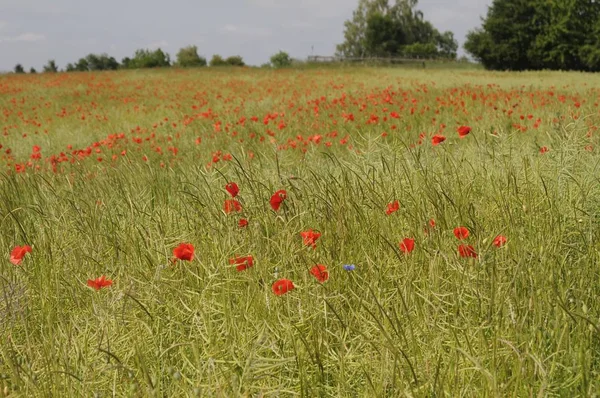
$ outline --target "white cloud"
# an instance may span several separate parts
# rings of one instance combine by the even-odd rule
[[[27,33],[21,34],[16,36],[8,37],[9,36],[0,37],[0,43],[3,42],[34,42],[46,40],[46,36],[42,34],[38,34],[29,32]]]

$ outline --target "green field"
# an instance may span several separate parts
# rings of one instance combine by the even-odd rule
[[[594,396],[600,394],[600,145],[600,77],[587,73],[493,73],[475,70],[417,70],[386,68],[333,68],[304,70],[211,69],[0,76],[0,246],[3,254],[0,279],[0,396],[216,396],[394,397],[399,396]],[[238,184],[240,211],[224,212],[229,181]],[[192,261],[174,259],[173,248],[188,242],[196,249]],[[9,261],[14,246],[32,246],[17,266]],[[274,282],[291,279],[295,288],[280,296],[273,293]],[[329,279],[321,283],[310,271],[317,264],[326,265]],[[104,275],[114,284],[95,291],[87,282]],[[300,236],[309,229],[322,233],[314,248]],[[237,272],[235,258],[253,256],[253,267]],[[277,212],[269,204],[278,189],[288,193]],[[471,246],[477,257],[460,257],[458,245]],[[414,238],[414,250],[405,254],[398,243]],[[470,235],[459,241],[453,230],[465,226]],[[499,234],[508,239],[500,248],[492,244]],[[471,132],[460,139],[458,127],[471,126]],[[389,215],[385,210],[397,200],[399,209]],[[436,146],[431,141],[436,134],[447,138]]]

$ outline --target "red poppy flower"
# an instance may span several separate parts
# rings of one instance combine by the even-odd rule
[[[238,194],[239,192],[239,188],[237,184],[233,182],[229,182],[225,187],[225,188],[234,199]]]
[[[95,290],[99,290],[102,288],[111,286],[113,283],[113,281],[108,279],[103,275],[95,279],[88,279],[86,284],[90,287],[94,288]]]
[[[461,126],[457,129],[460,138],[463,138],[468,135],[471,131],[471,127],[467,126]]]
[[[434,135],[432,138],[432,145],[436,146],[440,144],[441,143],[446,140],[446,137],[442,135]]]
[[[403,253],[407,254],[413,251],[414,249],[414,239],[409,238],[405,238],[399,245],[400,249]]]
[[[282,279],[275,281],[273,285],[272,286],[272,290],[275,295],[280,296],[287,293],[295,288],[295,287],[292,281],[287,279]]]
[[[542,146],[544,147],[541,147],[539,151],[541,153],[539,154],[544,154],[548,152],[549,150],[546,146]]]
[[[309,229],[309,230],[301,232],[300,234],[303,239],[304,244],[308,246],[312,246],[314,250],[316,247],[316,241],[320,238],[321,234],[322,233],[315,232],[311,229]]]
[[[430,219],[429,221],[429,225],[431,228],[435,228],[436,224],[435,220],[434,219]]]
[[[185,261],[192,261],[194,257],[194,246],[191,244],[187,243],[181,243],[180,245],[173,249],[173,254],[177,259]]]
[[[389,215],[399,210],[399,201],[397,200],[393,201],[395,202],[390,203],[387,205],[386,214]]]
[[[507,241],[507,239],[506,237],[502,235],[497,235],[499,236],[496,236],[493,242],[494,245],[499,248],[505,245]]]
[[[281,205],[286,198],[288,193],[284,190],[279,190],[274,193],[270,199],[270,204],[274,211],[278,211]]]
[[[242,209],[241,203],[234,199],[229,199],[224,201],[224,210],[226,214],[230,214],[232,212],[240,212]]]
[[[469,245],[459,245],[458,248],[459,255],[462,257],[468,257],[477,258],[477,254],[474,249],[473,246]]]
[[[465,227],[458,227],[453,230],[454,234],[457,239],[462,240],[466,239],[469,235],[469,230]]]
[[[321,283],[322,283],[326,282],[329,278],[329,274],[326,266],[321,264],[318,264],[311,268],[310,273]]]
[[[236,265],[236,269],[240,272],[252,267],[253,267],[253,257],[251,256],[247,256],[245,257],[238,257],[234,259],[230,259],[229,262],[230,265]]]
[[[243,218],[239,220],[238,225],[241,228],[247,227],[248,225],[248,220]]]
[[[12,249],[10,256],[10,262],[15,265],[19,265],[26,254],[31,252],[32,248],[27,245],[23,245],[25,246],[17,246]]]

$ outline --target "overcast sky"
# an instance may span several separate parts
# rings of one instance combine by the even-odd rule
[[[200,53],[209,59],[215,52],[224,56],[241,55],[249,65],[258,65],[267,62],[271,55],[280,50],[287,51],[292,57],[303,58],[313,53],[317,55],[333,55],[337,43],[343,42],[343,22],[350,18],[359,0],[100,0],[0,0],[0,71],[12,70],[15,64],[21,63],[28,69],[32,66],[39,70],[48,59],[55,59],[60,68],[90,53],[109,53],[120,61],[123,57],[132,55],[136,48],[161,48],[174,56],[179,48],[191,44],[197,45]],[[423,11],[426,19],[432,22],[440,31],[452,30],[462,47],[466,31],[480,25],[480,17],[484,15],[491,0],[420,0],[417,8]]]

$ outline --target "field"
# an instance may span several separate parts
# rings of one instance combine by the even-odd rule
[[[24,75],[0,75],[0,307],[0,396],[308,396],[373,397],[422,396],[592,396],[600,393],[600,131],[599,76],[573,73],[491,73],[482,71],[416,70],[386,68],[328,68],[303,71],[238,69]]]

